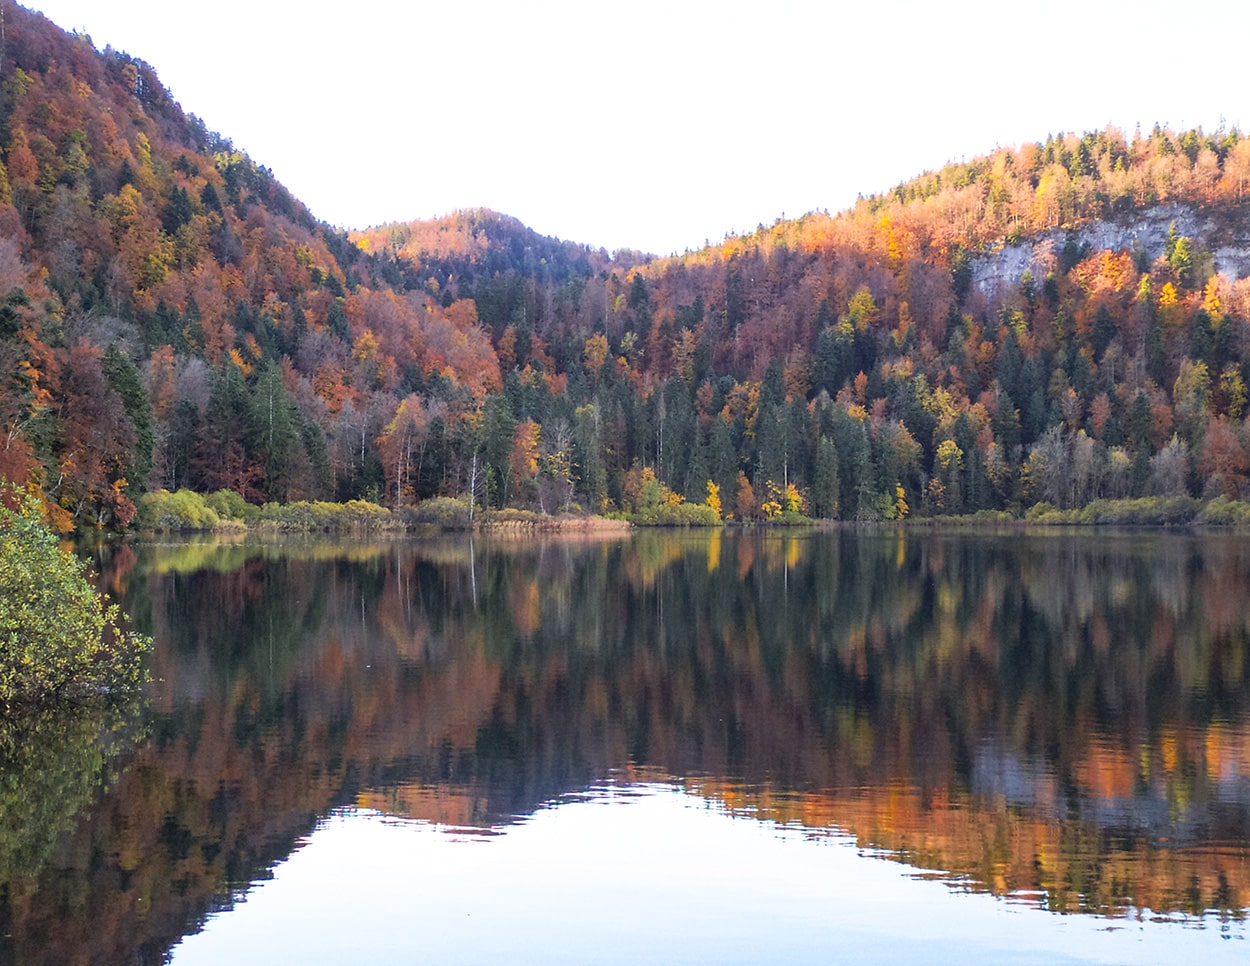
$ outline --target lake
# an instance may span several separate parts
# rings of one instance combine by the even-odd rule
[[[907,530],[636,534],[616,537],[141,541],[97,552],[100,580],[156,643],[148,695],[126,707],[3,724],[0,746],[0,963],[796,962],[1242,962],[1250,958],[1250,539],[1139,532],[954,533]]]

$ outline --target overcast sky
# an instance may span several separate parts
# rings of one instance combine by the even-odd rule
[[[406,0],[218,0],[198,5],[156,0],[44,0],[30,3],[59,25],[148,61],[180,104],[266,167],[321,219],[345,229],[439,215],[479,205],[515,216],[539,232],[611,250],[626,247],[668,254],[815,209],[837,210],[943,163],[1060,132],[1119,127],[1247,125],[1250,97],[1241,48],[1250,27],[1250,3],[1064,0],[1028,5],[1002,0],[855,2],[558,2],[554,0]]]

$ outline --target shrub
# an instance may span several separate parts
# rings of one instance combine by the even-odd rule
[[[678,527],[701,526],[721,526],[721,520],[713,508],[705,504],[680,503],[676,504],[662,503],[643,507],[629,518],[631,523],[641,526],[657,526]]]
[[[1199,522],[1213,526],[1222,526],[1243,527],[1250,526],[1250,504],[1242,501],[1228,500],[1225,496],[1220,496],[1206,505],[1199,517]]]
[[[242,496],[233,490],[221,489],[208,496],[204,501],[207,507],[216,513],[220,519],[248,522],[256,518],[260,512],[260,508],[247,502]]]
[[[182,488],[173,494],[164,489],[144,495],[140,501],[140,526],[158,530],[183,531],[190,530],[199,531],[216,529],[220,523],[220,515],[206,503],[203,496]]]
[[[394,515],[387,508],[365,501],[353,500],[343,504],[318,501],[314,502],[302,501],[287,504],[267,503],[258,510],[257,522],[260,526],[274,529],[304,532],[361,529],[378,529],[391,528],[397,525]]]
[[[1132,499],[1095,501],[1090,507],[1094,515],[1094,522],[1101,524],[1122,524],[1172,526],[1181,526],[1194,523],[1202,508],[1201,501],[1186,496],[1156,496]]]
[[[57,538],[44,523],[37,501],[24,496],[15,511],[0,507],[0,706],[47,704],[56,700],[137,687],[142,681],[142,653],[150,644],[145,638],[123,631],[118,607],[97,594],[87,580],[84,563],[60,548]]]
[[[1196,499],[1180,496],[1157,496],[1126,499],[1098,499],[1078,509],[1056,510],[1048,503],[1037,503],[1026,512],[1027,522],[1043,525],[1082,525],[1183,526],[1198,522],[1202,504]]]
[[[434,527],[446,530],[462,530],[471,528],[470,509],[467,500],[460,500],[447,497],[439,497],[423,501],[404,511],[403,516],[410,525]]]

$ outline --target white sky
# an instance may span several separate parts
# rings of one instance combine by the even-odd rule
[[[585,0],[214,0],[210,5],[148,0],[29,0],[57,24],[150,62],[177,101],[274,173],[320,219],[347,229],[441,215],[459,208],[485,206],[516,217],[539,232],[611,250],[626,247],[667,254],[814,209],[837,210],[943,163],[1059,132],[1119,128],[1250,123],[1250,85],[1245,84],[1242,46],[1250,28],[1250,3],[1164,0],[1055,0],[1043,5],[981,0],[867,2],[650,0],[611,4]]]

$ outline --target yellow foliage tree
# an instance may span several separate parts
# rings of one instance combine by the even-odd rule
[[[712,481],[708,479],[707,484],[707,497],[705,503],[709,507],[716,513],[718,519],[723,518],[722,507],[720,496],[720,487]]]

